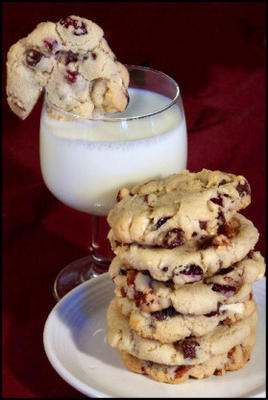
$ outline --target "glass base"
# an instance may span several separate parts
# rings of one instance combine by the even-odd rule
[[[61,270],[56,279],[54,285],[53,292],[54,298],[58,301],[66,294],[71,290],[82,283],[88,280],[98,276],[103,273],[108,271],[109,264],[103,264],[103,263],[99,265],[95,263],[91,256],[86,256],[71,263]]]

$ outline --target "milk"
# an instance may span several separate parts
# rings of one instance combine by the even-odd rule
[[[182,105],[180,109],[177,103],[160,113],[156,112],[171,103],[169,98],[146,90],[129,88],[130,101],[126,111],[121,113],[107,114],[104,120],[96,121],[63,121],[50,118],[44,105],[42,112],[40,126],[40,159],[43,178],[50,191],[63,203],[75,209],[96,215],[107,215],[109,210],[113,207],[118,190],[123,186],[129,187],[149,177],[163,177],[179,171],[186,167],[187,155],[187,140],[186,125]],[[151,113],[150,117],[123,119],[139,115],[145,115]],[[113,122],[108,118],[122,118]]]

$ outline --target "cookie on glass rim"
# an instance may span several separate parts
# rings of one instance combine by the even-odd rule
[[[47,102],[67,112],[77,114],[84,118],[88,118],[109,112],[123,111],[128,103],[128,96],[127,89],[129,82],[129,75],[126,67],[117,61],[104,36],[103,30],[96,24],[90,20],[72,15],[57,22],[42,22],[26,37],[21,39],[10,48],[7,57],[7,100],[12,111],[22,119],[27,118],[41,94],[45,89],[47,98]]]

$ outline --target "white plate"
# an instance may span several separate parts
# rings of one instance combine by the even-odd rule
[[[114,294],[114,285],[106,273],[75,288],[60,300],[52,310],[46,322],[44,330],[44,347],[48,358],[52,365],[61,377],[72,386],[85,395],[93,397],[158,397],[162,398],[173,397],[202,397],[206,398],[213,397],[265,397],[265,369],[266,365],[265,354],[265,292],[266,278],[261,280],[254,284],[254,294],[259,306],[259,322],[257,330],[257,342],[249,361],[241,370],[229,372],[222,376],[212,376],[208,378],[199,380],[190,379],[184,383],[174,385],[157,382],[146,376],[134,373],[126,369],[117,350],[110,347],[107,342],[106,335],[107,331],[106,312],[108,305]]]

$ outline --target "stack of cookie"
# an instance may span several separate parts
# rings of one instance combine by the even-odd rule
[[[109,238],[113,250],[116,255],[109,268],[109,273],[116,286],[115,291],[116,296],[111,301],[107,314],[109,328],[108,341],[111,346],[119,348],[125,365],[132,371],[148,375],[160,382],[178,383],[186,380],[190,377],[203,378],[213,374],[222,375],[225,371],[240,369],[249,358],[256,339],[255,330],[258,318],[257,306],[252,294],[252,284],[263,277],[265,270],[264,258],[254,248],[258,240],[258,232],[253,223],[237,212],[250,204],[250,187],[245,177],[204,169],[197,173],[190,173],[187,169],[164,179],[149,179],[130,190],[122,189],[118,195],[118,202],[108,215],[110,227]]]

